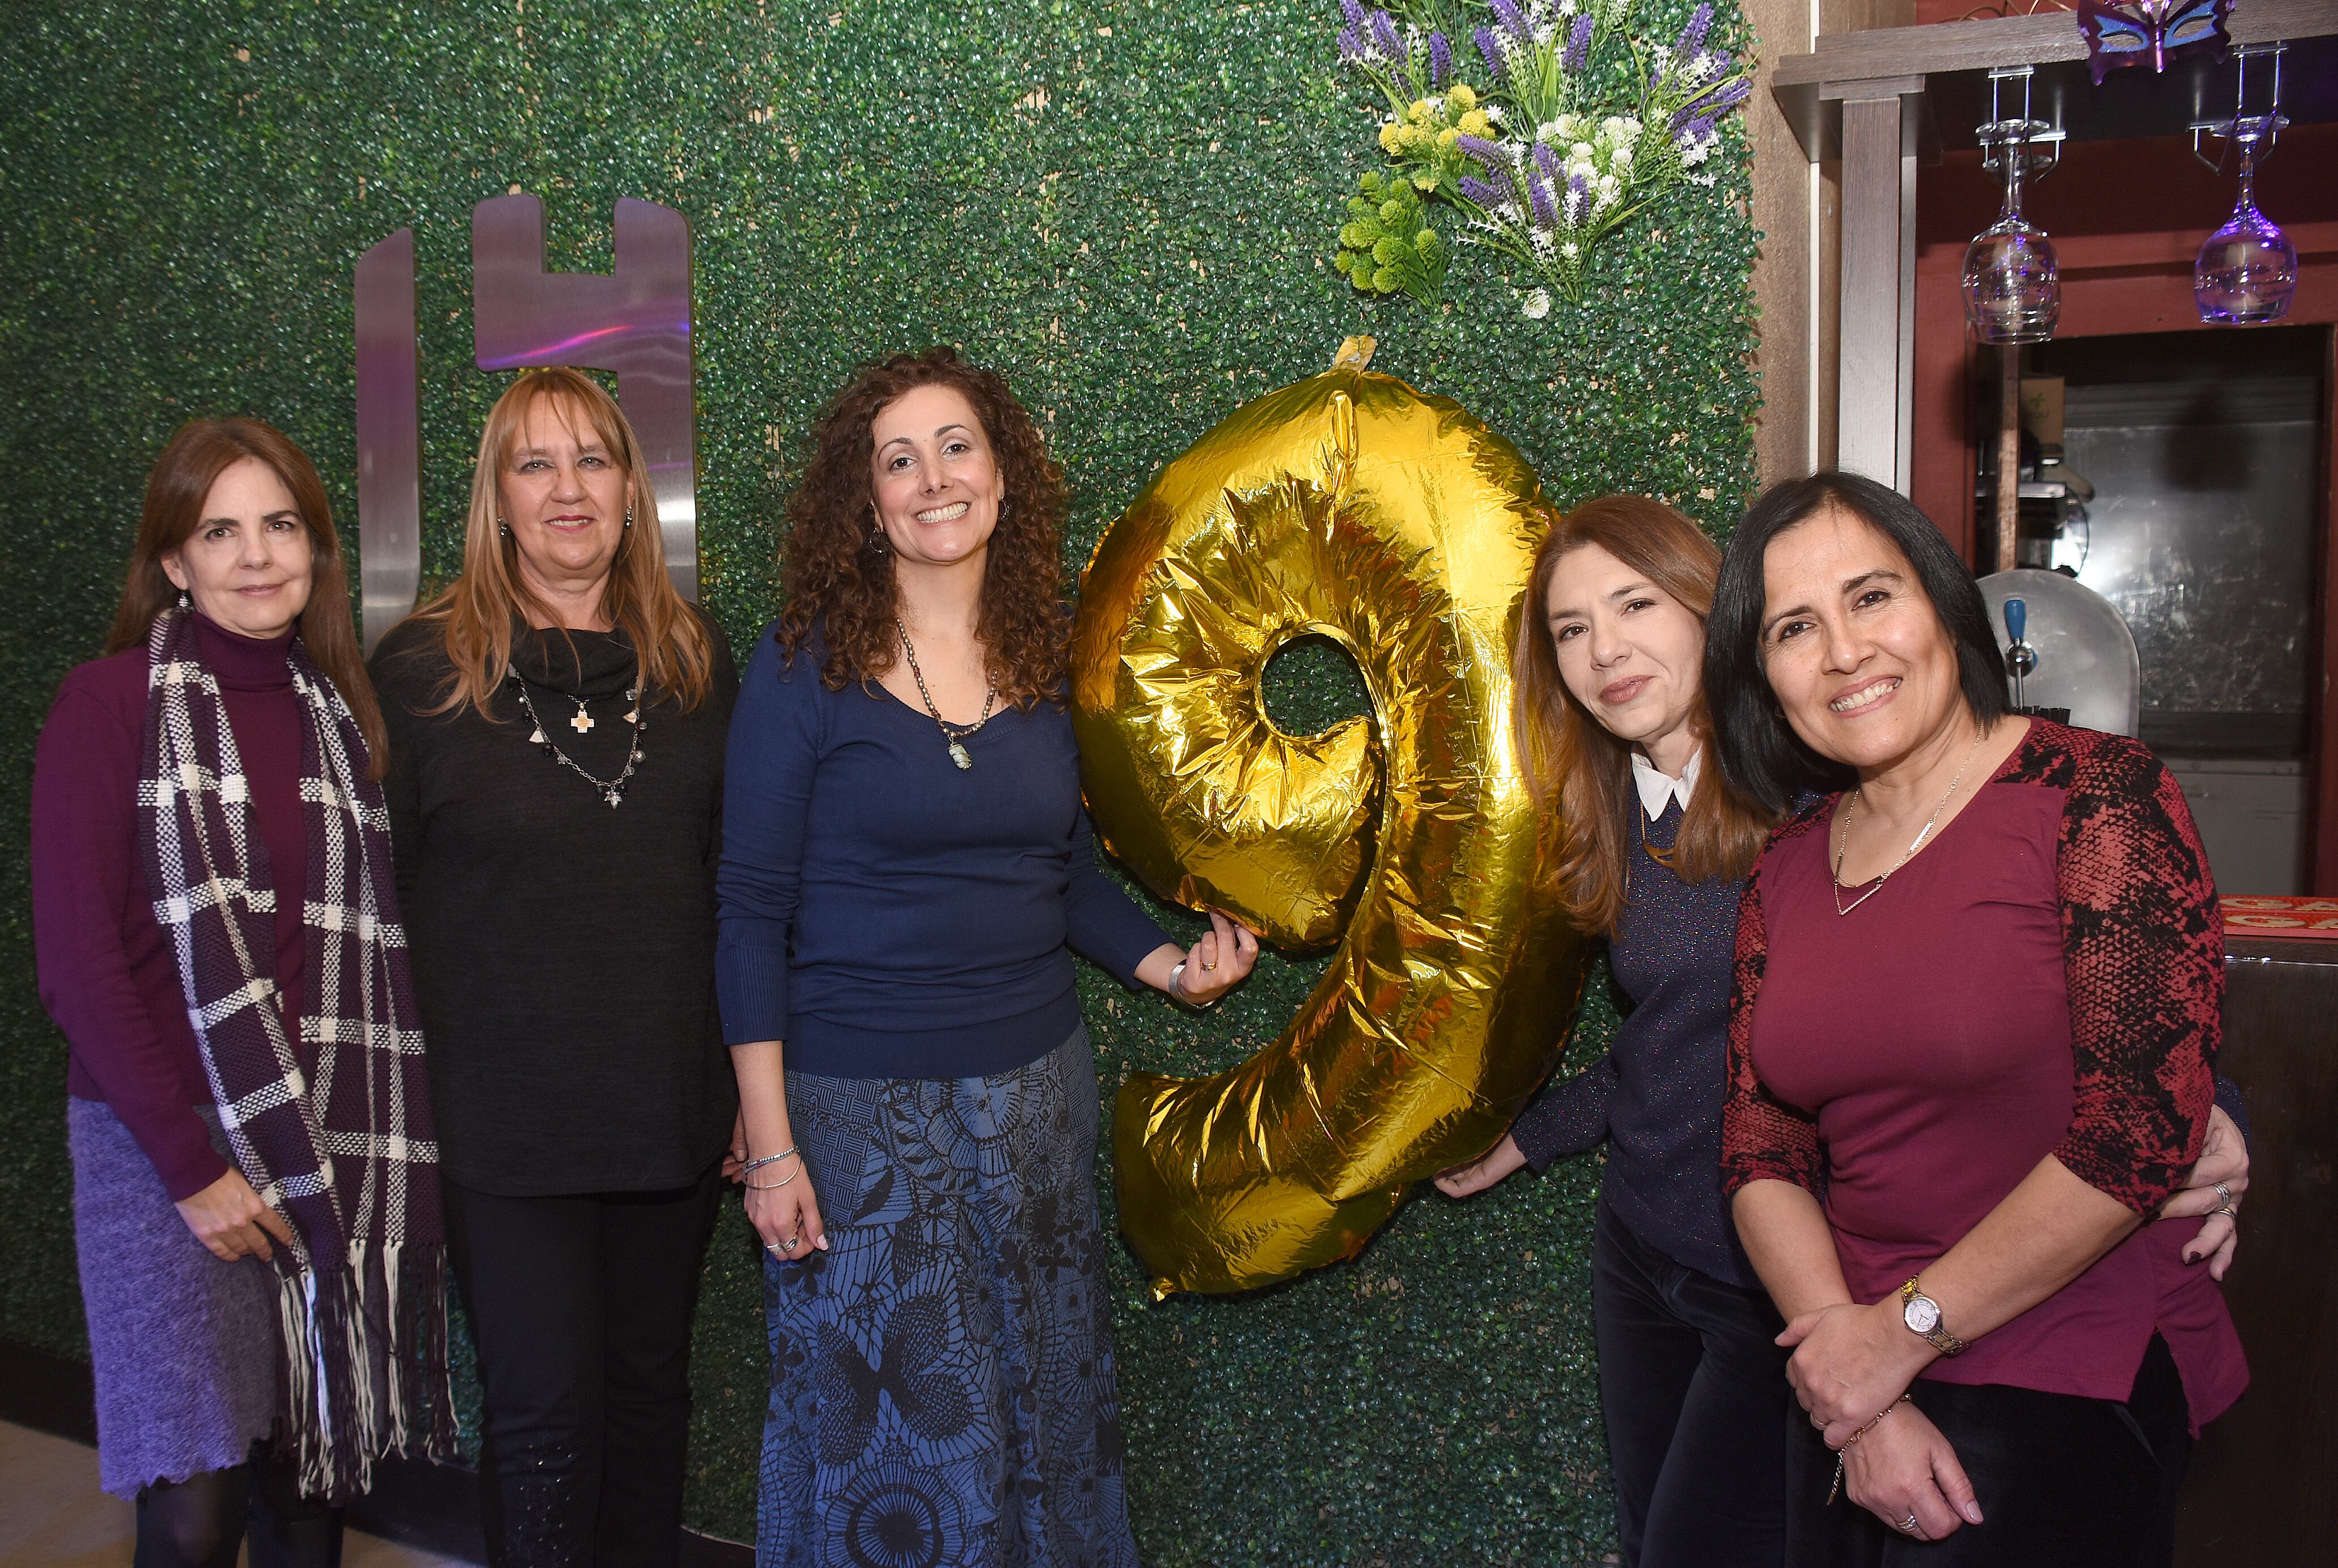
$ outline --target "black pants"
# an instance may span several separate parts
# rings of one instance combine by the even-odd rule
[[[1595,1221],[1592,1275],[1601,1398],[1616,1486],[1623,1561],[1630,1568],[1778,1568],[1785,1560],[1788,1461],[1796,1410],[1785,1375],[1787,1353],[1771,1342],[1784,1326],[1764,1293],[1734,1286],[1677,1262],[1633,1235],[1603,1199]]]
[[[231,1468],[198,1474],[180,1483],[157,1483],[142,1489],[137,1497],[133,1568],[236,1568],[240,1551],[249,1538],[251,1568],[337,1568],[341,1560],[342,1522],[339,1511],[300,1494],[293,1473],[256,1448],[250,1462]]]
[[[2167,1568],[2173,1562],[2176,1506],[2191,1452],[2188,1406],[2168,1348],[2155,1335],[2127,1403],[2000,1386],[1962,1386],[1919,1378],[1912,1389],[1915,1403],[1948,1439],[1974,1486],[1985,1523],[1964,1525],[1939,1543],[1911,1540],[1844,1496],[1821,1507],[1836,1461],[1804,1422],[1797,1446],[1797,1557],[1815,1568]]]
[[[488,1560],[498,1568],[652,1568],[677,1560],[691,1398],[687,1358],[702,1263],[719,1195],[719,1172],[712,1168],[695,1185],[677,1191],[528,1198],[496,1197],[446,1182],[453,1262],[476,1346],[486,1412],[481,1478]]]

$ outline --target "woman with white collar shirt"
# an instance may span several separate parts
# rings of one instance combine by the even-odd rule
[[[1592,1253],[1595,1330],[1625,1563],[1774,1566],[1785,1562],[1789,1446],[1798,1436],[1780,1318],[1736,1236],[1722,1186],[1721,1158],[1730,997],[1740,898],[1773,819],[1704,763],[1712,729],[1702,681],[1705,629],[1722,554],[1685,516],[1652,498],[1617,495],[1584,503],[1559,522],[1537,555],[1514,660],[1517,739],[1538,799],[1574,828],[1554,874],[1565,906],[1581,929],[1606,936],[1612,974],[1632,1005],[1606,1054],[1580,1074],[1551,1083],[1489,1154],[1438,1178],[1449,1196],[1467,1197],[1516,1171],[1608,1145]],[[2244,1156],[2204,1163],[2190,1181],[2231,1181]],[[2221,1220],[2192,1246],[2211,1252],[2230,1242]]]

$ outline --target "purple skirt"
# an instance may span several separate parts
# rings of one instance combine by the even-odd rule
[[[102,1486],[109,1494],[133,1499],[142,1488],[241,1464],[273,1425],[278,1396],[278,1293],[270,1265],[250,1258],[223,1263],[193,1238],[148,1157],[108,1105],[75,1098],[69,1101],[69,1140],[74,1168],[76,1249],[93,1368]]]

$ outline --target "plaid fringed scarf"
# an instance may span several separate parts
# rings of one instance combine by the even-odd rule
[[[158,615],[149,639],[149,696],[140,780],[141,849],[157,921],[172,940],[201,1056],[235,1162],[255,1191],[289,1218],[297,1240],[276,1250],[282,1369],[277,1442],[308,1493],[337,1503],[369,1486],[374,1461],[387,1451],[451,1455],[454,1433],[446,1357],[446,1251],[421,1034],[403,929],[396,917],[387,812],[379,784],[365,776],[363,738],[348,707],[295,637],[290,653],[294,688],[306,710],[300,793],[306,830],[304,1003],[297,1042],[289,1036],[275,980],[274,885],[251,812],[250,796],[216,679],[201,660],[192,614],[178,609]]]

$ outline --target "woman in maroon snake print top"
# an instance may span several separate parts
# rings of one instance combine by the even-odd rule
[[[1707,655],[1725,767],[1756,798],[1835,786],[1773,834],[1744,897],[1736,951],[1723,1161],[1741,1236],[1788,1322],[1796,1393],[1834,1455],[1814,1451],[1795,1563],[2157,1563],[2167,1560],[2189,1436],[2238,1396],[2246,1369],[2214,1279],[2184,1259],[2190,1222],[2152,1220],[2199,1152],[2213,1097],[2224,977],[2214,887],[2178,787],[2138,742],[2005,714],[1998,659],[1977,589],[1920,513],[1870,481],[1824,475],[1773,489],[1747,516],[1724,565]],[[1858,1508],[1823,1505],[1838,1474]]]

